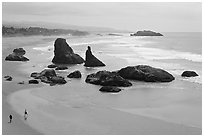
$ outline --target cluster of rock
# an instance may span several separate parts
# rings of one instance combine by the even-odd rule
[[[63,84],[67,83],[65,79],[63,79],[65,78],[61,76],[57,76],[55,71],[52,69],[47,69],[43,70],[43,71],[39,73],[38,72],[34,72],[31,74],[31,78],[32,77],[35,79],[40,79],[41,81],[42,82],[47,83],[51,85],[59,84]]]
[[[135,33],[129,35],[131,36],[164,36],[160,33],[157,33],[152,31],[146,30],[142,31],[138,31]]]
[[[132,84],[127,80],[121,77],[118,73],[114,72],[106,71],[99,71],[96,73],[94,73],[87,76],[85,82],[97,85],[107,86],[111,86],[126,87],[132,86]]]
[[[99,90],[102,92],[119,92],[122,90],[117,87],[129,87],[133,84],[128,80],[135,80],[147,82],[170,82],[175,79],[173,75],[168,72],[164,70],[159,68],[155,68],[147,65],[138,65],[136,66],[129,66],[116,71],[111,72],[106,70],[102,71],[98,71],[98,72],[87,75],[85,82],[92,84],[99,85],[103,86]],[[60,76],[56,74],[55,70],[64,70],[69,69],[64,65],[69,64],[80,64],[85,62],[84,66],[89,67],[95,67],[104,66],[106,65],[92,54],[91,48],[89,45],[86,52],[86,56],[85,60],[77,54],[74,53],[72,48],[67,44],[65,39],[59,38],[55,40],[54,49],[54,57],[52,61],[54,64],[46,66],[50,69],[46,69],[39,73],[34,71],[30,76],[35,79],[29,80],[28,84],[38,84],[40,81],[52,85],[59,84],[63,84],[67,83],[64,77]],[[26,61],[30,60],[23,56],[27,52],[22,48],[13,49],[13,53],[6,57],[6,60],[19,61]],[[198,76],[197,72],[191,71],[184,71],[181,76],[184,77],[191,77]],[[82,78],[81,72],[77,70],[77,71],[72,72],[66,77],[71,78]],[[145,31],[141,32],[140,31],[133,35],[160,35],[156,33],[149,31]],[[11,81],[13,77],[9,76],[5,76],[5,81]],[[24,82],[19,82],[19,84],[24,84]]]
[[[99,90],[106,90],[107,92],[111,92],[120,91],[119,88],[115,88],[118,87],[127,87],[132,86],[132,83],[129,81],[127,80],[135,80],[149,82],[170,82],[174,80],[175,79],[171,74],[164,70],[158,68],[154,68],[150,66],[146,65],[139,65],[137,66],[129,66],[125,68],[123,68],[118,71],[111,72],[107,71],[99,71],[96,73],[95,73],[88,75],[85,81],[88,83],[94,84],[97,85],[107,86],[109,87],[104,87],[101,89]]]
[[[28,61],[30,60],[22,55],[25,55],[26,51],[22,48],[17,48],[13,50],[13,53],[8,55],[5,59],[5,60],[10,61]]]
[[[92,54],[91,49],[89,46],[86,52],[86,58],[84,62],[84,59],[82,57],[77,54],[74,53],[72,48],[68,45],[65,39],[59,38],[55,41],[54,48],[54,57],[52,61],[53,63],[60,64],[80,64],[85,62],[84,66],[88,67],[92,67],[105,66],[105,64],[98,59]]]

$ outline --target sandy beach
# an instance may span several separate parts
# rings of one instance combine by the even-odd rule
[[[136,58],[127,55],[133,55],[131,48],[126,48],[122,46],[114,47],[119,43],[125,44],[125,38],[115,37],[97,37],[93,40],[88,37],[74,38],[65,37],[73,50],[84,58],[87,45],[91,44],[93,52],[96,56],[105,62],[106,67],[92,68],[86,68],[82,65],[68,65],[68,70],[60,71],[55,71],[60,75],[66,77],[67,84],[63,85],[50,86],[42,83],[35,85],[28,84],[31,72],[39,72],[46,68],[51,62],[53,55],[53,44],[55,39],[61,35],[54,37],[25,37],[23,42],[17,38],[7,38],[3,39],[3,57],[2,61],[3,69],[3,76],[10,75],[14,79],[10,82],[3,80],[2,113],[2,130],[4,135],[12,134],[23,135],[41,134],[54,135],[73,135],[77,134],[98,135],[134,135],[145,135],[149,134],[154,135],[160,134],[171,135],[196,135],[202,133],[202,112],[201,108],[202,97],[200,94],[202,85],[183,80],[175,71],[176,65],[165,66],[168,61],[155,62],[146,60],[140,57]],[[161,65],[159,67],[166,66],[167,70],[174,73],[176,80],[169,83],[147,83],[135,81],[131,81],[134,86],[127,88],[122,88],[122,92],[118,94],[103,94],[98,91],[101,86],[94,85],[85,83],[86,76],[91,73],[101,70],[108,70],[112,71],[117,70],[128,65],[134,65],[135,62],[154,65],[153,66]],[[4,59],[15,47],[23,47],[26,51],[26,56],[31,60],[28,62],[5,62]],[[70,79],[65,76],[69,73],[75,70],[79,70],[82,74],[82,79]],[[8,124],[8,115],[13,113],[14,119],[12,124]],[[26,108],[29,115],[26,121],[23,118],[23,113]],[[16,84],[21,81],[25,81],[25,84]],[[10,44],[11,39],[16,44]],[[145,44],[138,40],[141,44]]]
[[[74,86],[70,86],[68,91],[68,89],[63,87],[64,91],[63,91],[61,87],[44,88],[25,90],[20,91],[15,94],[12,94],[9,99],[16,112],[21,113],[26,107],[30,113],[28,121],[27,120],[28,124],[45,134],[65,134],[63,135],[70,134],[128,134],[181,134],[201,134],[201,129],[193,127],[185,126],[181,124],[177,124],[163,121],[158,119],[146,117],[145,116],[135,115],[114,109],[110,108],[107,106],[100,106],[92,102],[88,99],[94,92],[94,90],[91,91],[87,89],[81,89],[85,87]],[[58,92],[65,92],[69,92],[69,96],[64,97],[64,99],[60,98],[59,100]],[[89,92],[82,95],[74,92],[85,92],[87,91]]]

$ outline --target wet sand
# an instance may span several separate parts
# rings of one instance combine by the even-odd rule
[[[164,121],[159,119],[128,113],[111,108],[107,106],[101,106],[94,103],[90,98],[97,90],[91,87],[83,89],[85,87],[78,86],[74,86],[70,85],[69,88],[55,87],[47,87],[36,89],[23,90],[16,92],[9,97],[9,101],[13,106],[15,111],[19,113],[23,111],[24,108],[29,108],[30,115],[27,121],[29,125],[45,134],[55,134],[53,135],[62,134],[113,134],[117,135],[126,134],[126,135],[133,134],[163,134],[176,135],[183,134],[181,135],[190,134],[201,134],[201,129],[173,123]],[[70,93],[63,98],[58,96],[63,92],[68,92]],[[88,93],[80,94],[84,92]]]

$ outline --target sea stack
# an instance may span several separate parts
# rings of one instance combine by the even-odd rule
[[[143,31],[138,31],[135,33],[129,35],[131,36],[164,36],[160,33],[155,32],[153,31],[145,30]]]
[[[55,41],[54,46],[54,58],[52,60],[53,63],[60,64],[80,64],[84,62],[84,59],[77,54],[74,53],[72,48],[66,43],[66,39],[61,38],[57,38]]]
[[[89,45],[88,48],[86,52],[86,57],[84,66],[89,67],[94,67],[105,66],[105,64],[98,59],[92,54],[91,48]]]

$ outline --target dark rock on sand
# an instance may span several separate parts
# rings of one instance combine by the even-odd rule
[[[80,71],[76,70],[78,71],[75,71],[71,73],[66,77],[70,78],[81,78],[81,76],[82,76]]]
[[[97,71],[99,72],[88,75],[85,81],[88,83],[94,84],[96,85],[109,86],[113,86],[128,87],[133,85],[127,80],[121,77],[121,76],[114,72],[104,71]]]
[[[195,72],[193,71],[184,71],[181,76],[184,77],[194,77],[199,75]]]
[[[104,92],[116,93],[121,91],[121,89],[117,87],[113,86],[104,86],[100,88],[99,91]]]
[[[58,76],[54,76],[50,78],[50,80],[52,83],[59,84],[63,84],[67,83],[65,79],[63,78],[65,77]]]
[[[56,68],[58,66],[54,64],[50,64],[52,65],[49,65],[46,67],[51,68]]]
[[[16,48],[18,49],[14,49],[12,54],[9,54],[5,59],[5,60],[10,61],[29,61],[29,59],[23,56],[26,52],[25,51],[23,48]]]
[[[64,64],[80,64],[84,62],[84,59],[77,54],[74,53],[72,48],[67,44],[65,39],[61,38],[59,38],[55,40],[54,49],[54,57],[52,61],[53,63]]]
[[[19,82],[17,83],[19,84],[25,84],[25,82],[23,81]]]
[[[164,36],[160,33],[158,33],[151,31],[145,30],[143,31],[138,31],[135,33],[129,35],[131,36]]]
[[[46,69],[41,72],[40,73],[41,76],[50,77],[52,77],[57,76],[55,71],[52,69]]]
[[[37,80],[29,80],[29,84],[39,84],[39,81]]]
[[[60,66],[54,69],[57,70],[64,70],[69,68],[64,66]]]
[[[12,77],[10,76],[4,76],[5,80],[8,81],[12,81]]]
[[[43,70],[43,71],[39,73],[35,72],[32,73],[31,76],[32,77],[36,79],[40,79],[42,81],[40,82],[48,83],[52,85],[59,84],[63,84],[67,83],[65,79],[63,79],[65,78],[61,76],[57,76],[55,72],[55,70],[51,69],[47,69]]]
[[[86,57],[84,66],[89,67],[94,67],[105,66],[105,64],[98,59],[92,54],[91,48],[89,45],[88,48],[86,52]]]
[[[158,68],[154,68],[150,66],[144,65],[139,65],[137,66],[129,66],[125,68],[123,68],[117,72],[119,75],[125,79],[137,80],[141,81],[150,82],[169,82],[174,80],[175,79],[171,74],[164,70]]]

